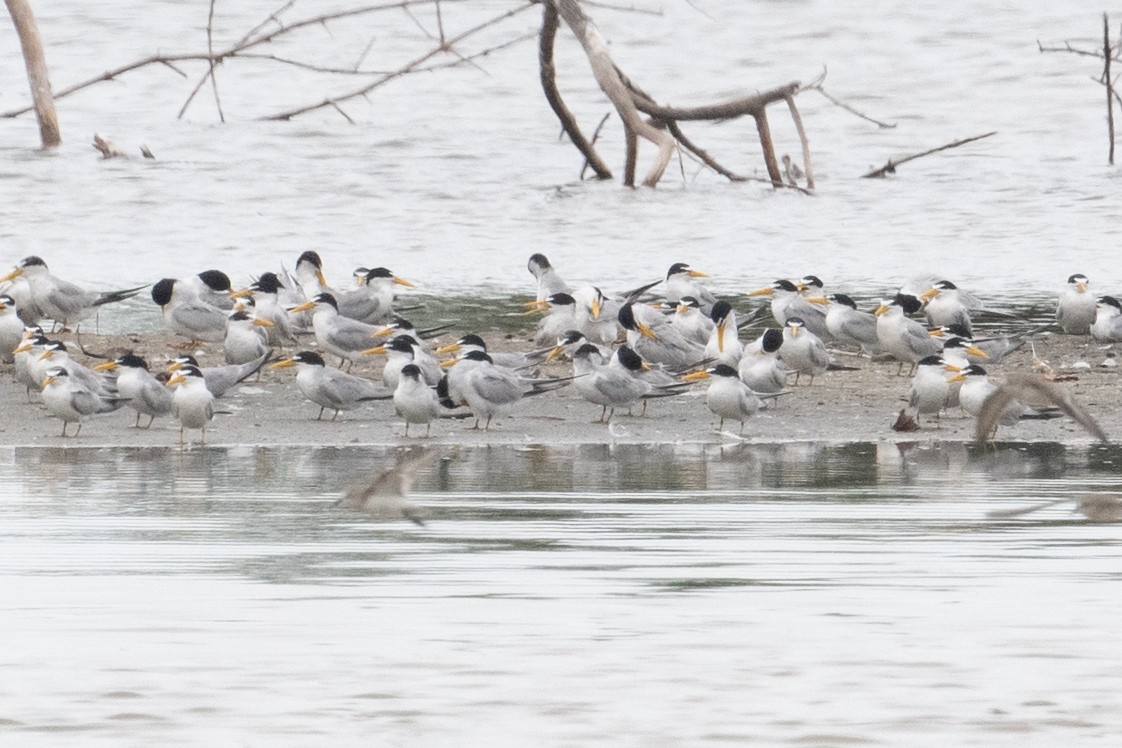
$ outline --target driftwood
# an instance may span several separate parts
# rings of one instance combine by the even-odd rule
[[[996,134],[996,130],[984,134],[959,140],[915,154],[898,159],[889,159],[885,166],[873,170],[863,175],[862,178],[880,178],[890,174],[894,174],[897,166],[916,159],[942,151],[958,147]]]
[[[778,189],[787,186],[777,158],[767,116],[767,105],[785,101],[794,120],[801,142],[809,189],[813,188],[809,143],[793,98],[801,90],[800,83],[794,82],[767,92],[724,102],[693,107],[662,106],[633,83],[612,61],[606,43],[577,0],[543,0],[542,44],[539,51],[543,85],[547,98],[572,141],[590,163],[603,163],[590,142],[584,138],[556,89],[552,52],[558,17],[571,29],[587,56],[595,79],[622,119],[625,135],[625,185],[634,186],[639,136],[658,147],[658,153],[642,183],[647,187],[657,184],[677,147],[685,148],[699,158],[703,164],[731,180],[740,181],[744,178],[725,168],[706,152],[684,137],[679,123],[683,121],[722,121],[748,116],[753,117],[770,183]],[[610,171],[597,169],[599,178],[608,178]]]
[[[61,135],[50,84],[42,44],[34,16],[27,0],[5,0],[19,38],[30,85],[34,109],[39,125],[41,141],[44,148],[56,147],[61,144]]]

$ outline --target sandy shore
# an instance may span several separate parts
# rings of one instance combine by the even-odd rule
[[[329,445],[426,443],[475,445],[500,444],[646,443],[711,442],[736,438],[716,433],[716,419],[704,404],[705,383],[679,396],[651,401],[646,417],[617,415],[610,426],[593,422],[601,411],[568,388],[521,401],[510,416],[495,421],[489,431],[471,430],[472,420],[445,419],[434,425],[431,439],[416,438],[425,430],[414,427],[406,440],[402,420],[394,415],[391,402],[376,402],[359,410],[340,414],[338,421],[314,420],[320,408],[304,400],[294,385],[294,369],[265,371],[259,382],[249,381],[217,402],[220,410],[207,434],[208,446],[304,444]],[[971,441],[974,421],[953,410],[938,423],[925,421],[918,432],[898,433],[891,428],[908,390],[909,379],[896,375],[897,364],[839,356],[839,361],[863,367],[857,371],[826,372],[809,387],[799,386],[771,411],[758,414],[745,425],[744,439],[759,442],[818,440],[830,442],[871,441]],[[61,422],[36,402],[29,403],[24,390],[6,372],[0,380],[0,444],[11,446],[169,446],[179,444],[179,427],[173,417],[158,419],[150,430],[133,428],[135,413],[127,408],[88,421],[77,438],[61,438]],[[1122,401],[1119,397],[1119,376],[1111,350],[1083,338],[1044,334],[1036,340],[1036,353],[1073,380],[1063,383],[1077,401],[1093,413],[1110,436],[1122,435]],[[1024,422],[1001,431],[1001,439],[1015,441],[1052,441],[1082,445],[1094,440],[1069,419]],[[82,336],[86,350],[103,352],[121,348],[136,349],[155,368],[176,352],[165,336]],[[987,367],[993,375],[1032,370],[1032,353],[1025,347],[996,366]],[[498,333],[486,335],[495,351],[530,347],[521,340]],[[207,345],[197,355],[202,365],[222,364],[220,346]],[[377,379],[381,362],[373,360],[355,371]],[[565,376],[569,371],[567,363],[547,366],[543,375]],[[726,431],[738,432],[736,424],[726,423]],[[75,356],[92,366],[98,361]]]

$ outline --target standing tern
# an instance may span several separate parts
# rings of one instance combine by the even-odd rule
[[[534,338],[535,344],[541,346],[547,345],[563,335],[568,331],[577,329],[577,310],[576,301],[573,296],[566,292],[559,292],[551,295],[542,301],[530,302],[526,305],[538,310],[545,311],[545,315],[537,325]]]
[[[1065,333],[1084,335],[1090,333],[1090,326],[1094,322],[1096,314],[1096,296],[1088,290],[1089,280],[1085,275],[1077,273],[1070,276],[1058,299],[1056,313],[1056,321]]]
[[[870,356],[875,354],[878,350],[877,317],[872,313],[859,310],[853,299],[846,294],[836,293],[827,297],[829,301],[825,319],[827,329],[836,341],[858,346],[863,353]]]
[[[596,361],[600,351],[589,343],[577,351],[574,357],[574,386],[580,395],[589,402],[603,407],[599,423],[610,423],[616,408],[630,407],[638,401],[651,395],[660,396],[675,394],[681,386],[673,381],[656,389],[652,384],[641,377],[639,373],[650,368],[633,350],[626,346],[618,348],[607,363],[597,366]]]
[[[714,327],[707,341],[703,352],[706,359],[712,359],[733,367],[737,366],[742,356],[744,347],[739,338],[735,311],[728,302],[722,300],[716,302],[712,307],[710,314]]]
[[[273,363],[272,368],[297,367],[296,384],[302,395],[321,408],[315,420],[321,420],[326,409],[332,409],[334,414],[331,420],[335,421],[341,411],[355,410],[367,402],[390,399],[391,394],[371,381],[336,369],[327,367],[322,357],[311,351],[302,351],[290,357],[283,358]]]
[[[415,288],[415,284],[396,275],[384,267],[378,267],[366,271],[361,285],[354,289],[340,294],[336,298],[340,315],[369,324],[384,324],[393,317],[393,305],[395,297],[394,285]]]
[[[618,319],[620,324],[626,332],[628,346],[644,360],[652,364],[663,364],[672,369],[685,369],[698,363],[704,356],[704,347],[687,339],[660,313],[643,304],[635,302],[626,304],[619,310]]]
[[[798,317],[789,317],[783,331],[783,344],[778,355],[787,368],[796,373],[796,386],[803,374],[809,375],[811,386],[815,377],[828,369],[830,360],[823,341],[811,331],[805,328],[804,321]]]
[[[686,339],[703,345],[707,343],[716,325],[711,317],[711,311],[709,315],[702,313],[698,300],[691,296],[684,296],[675,303],[667,302],[670,311],[669,320],[671,324],[677,328]]]
[[[436,390],[425,381],[421,369],[415,364],[408,364],[401,369],[397,386],[393,393],[395,412],[405,420],[405,436],[409,437],[409,424],[425,424],[426,428],[425,437],[431,436],[431,422],[439,417],[443,409]]]
[[[398,385],[401,371],[406,365],[415,364],[420,368],[427,383],[431,386],[437,385],[443,375],[440,363],[430,354],[423,347],[412,335],[398,334],[387,344],[369,348],[363,351],[363,355],[387,355],[387,360],[381,375],[385,387],[392,392]]]
[[[723,431],[725,419],[738,420],[743,435],[744,422],[758,411],[766,406],[756,393],[743,383],[739,377],[737,370],[726,364],[722,363],[708,369],[686,375],[682,378],[687,381],[709,378],[710,382],[706,395],[706,403],[710,410],[719,417],[718,431]]]
[[[269,321],[272,325],[265,328],[267,343],[273,347],[294,344],[297,325],[286,309],[286,302],[282,300],[281,294],[286,288],[277,274],[272,272],[263,273],[246,289],[233,292],[233,296],[253,298],[254,303],[254,315],[260,319]]]
[[[826,299],[819,297],[803,297],[798,286],[786,279],[778,279],[769,286],[748,292],[748,296],[771,296],[770,306],[773,318],[780,327],[784,326],[790,317],[795,316],[803,320],[803,326],[823,340],[831,338],[825,322],[825,311]]]
[[[973,332],[969,310],[961,295],[957,286],[949,280],[938,280],[932,286],[920,296],[921,300],[927,302],[925,311],[929,327],[934,327],[958,325],[967,331],[967,337],[973,337]]]
[[[901,373],[904,363],[911,364],[912,370],[921,359],[931,356],[936,356],[942,351],[942,342],[931,336],[923,325],[904,315],[918,312],[922,305],[915,296],[899,293],[891,300],[882,302],[874,313],[877,317],[877,329],[878,343],[881,350],[891,355],[900,362],[897,374]]]
[[[223,346],[226,364],[238,365],[257,360],[269,351],[267,336],[261,328],[273,327],[273,323],[266,319],[251,315],[243,311],[235,311],[228,316]]]
[[[934,414],[937,421],[941,412],[947,407],[951,388],[947,373],[960,371],[958,367],[947,363],[939,356],[933,355],[921,359],[917,364],[915,374],[912,380],[907,400],[908,404],[906,412],[918,423],[920,415]]]
[[[65,327],[78,324],[102,305],[122,301],[136,295],[145,285],[116,291],[104,292],[90,291],[52,275],[44,261],[39,256],[27,256],[11,272],[0,278],[0,283],[23,276],[29,284],[31,303],[44,316]]]
[[[200,429],[200,445],[205,445],[205,432],[214,414],[213,404],[215,397],[208,388],[207,383],[201,370],[197,367],[188,364],[179,369],[169,380],[167,386],[174,387],[173,402],[173,411],[181,426],[180,433],[180,445],[184,444],[184,429]]]
[[[372,339],[382,332],[383,328],[341,316],[334,296],[328,293],[319,293],[306,302],[288,310],[294,313],[313,310],[312,324],[318,346],[328,352],[338,357],[351,368],[371,346]]]
[[[14,350],[20,343],[23,337],[24,324],[18,315],[18,311],[15,300],[9,294],[1,294],[0,299],[0,361],[9,364],[14,363]]]
[[[80,435],[82,423],[88,417],[96,414],[112,412],[120,408],[125,401],[120,398],[108,398],[90,389],[71,375],[67,368],[60,366],[49,367],[41,384],[44,405],[53,414],[63,420],[62,438],[67,436],[67,428],[70,422],[75,422],[79,425],[73,436]]]
[[[173,411],[173,394],[168,388],[151,374],[144,359],[132,353],[117,356],[114,360],[95,366],[94,371],[117,371],[116,389],[121,398],[127,398],[127,405],[137,412],[134,428],[140,428],[141,415],[147,415],[150,419],[144,429],[150,428],[156,417],[167,415]]]
[[[551,380],[541,381],[521,379],[510,370],[495,365],[488,354],[478,351],[469,351],[457,366],[463,366],[465,362],[472,362],[466,370],[466,374],[459,393],[476,420],[473,429],[478,429],[481,421],[485,422],[484,428],[488,431],[493,417],[509,412],[523,397],[544,393],[569,381]]]

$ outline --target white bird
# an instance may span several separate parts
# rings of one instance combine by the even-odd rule
[[[466,374],[459,390],[459,394],[476,419],[473,429],[478,429],[481,421],[485,422],[484,428],[488,430],[494,417],[508,412],[525,396],[540,394],[554,388],[561,383],[556,380],[537,381],[521,379],[510,370],[495,365],[488,354],[478,351],[469,351],[456,367],[467,365]]]
[[[758,340],[747,348],[742,356],[738,366],[740,380],[753,391],[762,394],[774,394],[785,390],[788,371],[780,359],[779,353],[784,342],[784,335],[779,329],[769,328],[762,334]]]
[[[598,287],[587,285],[576,290],[573,294],[575,303],[574,318],[575,328],[584,334],[591,342],[602,345],[612,345],[619,336],[619,323],[618,316],[623,305],[630,302],[622,297],[608,297]]]
[[[281,294],[286,288],[277,274],[272,272],[262,273],[247,289],[234,292],[234,296],[239,298],[248,297],[254,300],[254,315],[260,319],[269,321],[272,325],[265,328],[266,339],[269,346],[273,347],[294,344],[297,325],[285,307],[287,301],[282,301]]]
[[[740,340],[735,311],[728,302],[722,300],[716,302],[713,306],[710,313],[714,326],[703,352],[704,358],[715,360],[733,367],[737,366],[742,356],[744,348]]]
[[[229,276],[220,270],[210,269],[189,277],[184,282],[194,290],[198,298],[203,302],[227,312],[234,307],[234,294]]]
[[[72,380],[96,394],[108,398],[114,398],[118,394],[115,388],[111,377],[94,371],[71,358],[67,346],[60,341],[47,341],[42,344],[37,363],[32,364],[31,368],[36,378],[41,381],[47,369],[53,366],[60,366],[66,369]]]
[[[923,325],[904,315],[918,312],[922,305],[916,297],[899,293],[891,300],[882,302],[876,311],[878,343],[882,351],[891,355],[900,362],[899,373],[905,363],[911,364],[913,371],[918,361],[929,356],[938,355],[942,349],[942,342],[931,336]]]
[[[1070,276],[1058,299],[1056,313],[1056,322],[1066,334],[1088,334],[1096,315],[1096,297],[1088,290],[1089,282],[1088,278],[1084,275],[1076,273]]]
[[[859,310],[853,299],[846,294],[836,293],[827,297],[830,302],[827,308],[825,320],[827,328],[836,341],[858,346],[866,355],[874,355],[878,350],[877,318],[874,314]]]
[[[436,353],[444,355],[464,351],[478,350],[488,354],[497,365],[512,369],[527,369],[533,367],[542,362],[551,349],[545,348],[529,352],[508,351],[504,352],[493,352],[489,350],[485,341],[480,335],[470,333],[463,336],[453,343],[437,349]]]
[[[958,325],[967,332],[967,337],[973,337],[971,321],[969,310],[957,286],[949,280],[938,280],[926,291],[921,295],[920,299],[927,302],[925,311],[929,327],[936,327]]]
[[[63,326],[76,325],[102,305],[124,300],[136,295],[144,286],[108,292],[99,292],[87,290],[51,274],[45,262],[37,256],[27,256],[12,271],[0,279],[0,283],[22,276],[28,281],[32,305],[44,316]]]
[[[426,424],[425,437],[431,436],[431,422],[440,417],[443,408],[436,390],[425,381],[421,369],[415,364],[410,363],[402,368],[393,397],[395,412],[405,420],[405,436],[409,437],[409,424]]]
[[[303,292],[306,299],[310,299],[321,293],[336,294],[335,290],[328,286],[322,270],[323,266],[322,260],[317,252],[309,250],[302,253],[298,258],[294,272],[296,282]]]
[[[798,317],[789,317],[783,331],[783,343],[778,356],[789,370],[796,372],[796,386],[803,374],[809,375],[811,386],[816,376],[826,371],[830,363],[829,356],[822,340],[804,326],[804,321]]]
[[[83,421],[92,415],[111,412],[120,408],[124,400],[117,398],[107,398],[92,390],[70,375],[69,371],[63,366],[54,366],[47,369],[44,379],[41,383],[43,403],[50,412],[63,420],[62,437],[66,437],[68,424],[75,421],[79,424],[73,436],[79,436]]]
[[[390,399],[393,395],[369,380],[326,366],[322,357],[311,351],[302,351],[290,357],[283,358],[273,363],[272,368],[297,367],[296,386],[304,397],[321,408],[315,420],[321,420],[326,409],[332,409],[334,414],[331,420],[335,422],[340,412],[355,410],[367,402]]]
[[[687,381],[709,378],[710,382],[706,395],[706,403],[710,410],[719,417],[718,431],[723,430],[725,419],[735,420],[740,423],[740,433],[743,434],[744,422],[758,411],[766,406],[756,393],[741,381],[736,370],[730,366],[722,363],[708,369],[686,375],[683,379]]]
[[[208,388],[202,372],[197,366],[185,365],[175,372],[166,385],[175,388],[173,395],[173,411],[181,426],[180,433],[180,445],[184,444],[184,433],[187,428],[200,430],[200,445],[205,445],[205,432],[214,414],[213,402],[215,398]]]
[[[244,364],[258,359],[270,351],[266,334],[261,328],[273,327],[273,323],[266,319],[251,315],[243,311],[235,311],[228,316],[223,346],[226,364],[237,365]]]
[[[200,299],[196,286],[191,283],[171,278],[164,278],[154,284],[151,290],[151,297],[160,308],[169,327],[174,333],[188,338],[194,343],[201,341],[218,343],[224,341],[227,312]]]
[[[33,364],[37,362],[42,351],[42,346],[46,345],[49,341],[43,333],[42,328],[37,326],[24,327],[24,333],[20,342],[13,350],[13,374],[16,382],[26,386],[28,402],[31,402],[31,392],[40,392],[43,375],[33,370]]]
[[[94,367],[94,371],[117,371],[115,387],[119,396],[127,399],[127,405],[138,413],[134,428],[140,428],[140,419],[143,414],[151,418],[145,428],[150,428],[156,417],[170,414],[173,409],[173,393],[151,373],[144,359],[134,354],[129,353],[117,357],[113,360]]]
[[[571,288],[560,276],[550,263],[546,256],[540,253],[535,253],[529,258],[527,266],[537,283],[536,300],[541,302],[558,293],[571,293]]]
[[[704,345],[708,342],[716,325],[711,317],[701,312],[700,305],[696,298],[689,296],[684,296],[675,303],[667,302],[664,308],[671,312],[668,318],[671,324],[687,339]]]
[[[539,322],[536,328],[534,339],[536,345],[545,346],[568,332],[577,329],[576,302],[573,296],[565,291],[550,295],[545,301],[528,302],[527,306],[531,306],[536,310],[545,311],[545,315]]]
[[[406,365],[415,364],[420,368],[427,384],[434,387],[444,375],[440,363],[430,354],[423,347],[411,334],[398,334],[388,344],[375,346],[363,351],[364,355],[387,355],[387,360],[382,371],[382,381],[387,390],[394,391],[399,384],[400,372]]]
[[[358,361],[371,346],[371,341],[382,333],[383,327],[371,325],[341,316],[334,296],[328,293],[319,293],[306,302],[288,310],[294,313],[313,310],[312,324],[318,346],[349,364],[348,368]]]
[[[1,294],[0,299],[0,361],[9,364],[14,363],[14,349],[21,344],[25,325],[18,315],[18,309],[15,301],[9,294]]]
[[[336,298],[340,315],[370,324],[384,324],[393,317],[393,305],[395,298],[395,285],[411,288],[415,288],[415,284],[396,275],[383,266],[365,271],[363,283],[356,288],[340,294]]]
[[[1095,340],[1106,343],[1113,343],[1122,341],[1122,306],[1117,299],[1111,296],[1103,296],[1098,299],[1096,306],[1096,312],[1094,320],[1090,327],[1090,333]]]
[[[694,269],[686,263],[679,262],[670,266],[666,278],[666,300],[671,303],[677,303],[684,297],[689,296],[697,300],[703,314],[709,315],[717,300],[710,290],[694,279],[710,277],[706,273]]]
[[[583,398],[591,403],[603,406],[599,423],[609,423],[616,408],[630,407],[653,392],[654,387],[640,376],[641,372],[649,368],[635,352],[626,346],[617,349],[607,363],[597,365],[599,350],[591,344],[586,344],[574,354],[574,387]]]
[[[915,374],[912,379],[908,397],[907,414],[913,417],[918,424],[919,415],[934,414],[937,420],[942,410],[947,407],[951,387],[949,382],[948,372],[958,370],[958,368],[947,364],[941,357],[934,355],[921,359],[917,364]]]

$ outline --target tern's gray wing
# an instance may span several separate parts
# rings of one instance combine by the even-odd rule
[[[338,370],[332,369],[325,369],[322,391],[324,398],[333,403],[332,407],[339,409],[355,408],[363,398],[370,398],[386,394],[373,383]]]
[[[90,311],[100,296],[95,292],[85,290],[74,284],[56,278],[51,287],[47,292],[43,300],[48,304],[61,311],[68,320],[75,320],[83,314]]]
[[[498,405],[505,405],[518,401],[523,395],[523,387],[513,375],[491,366],[487,366],[470,371],[470,385],[485,401]]]
[[[154,378],[145,380],[136,396],[129,404],[146,414],[155,415],[165,415],[171,412],[173,407],[173,392]]]
[[[370,348],[375,345],[373,335],[379,328],[345,317],[335,316],[329,336],[332,343],[340,349],[356,352]]]
[[[593,382],[596,389],[604,399],[613,405],[625,405],[634,402],[650,391],[651,385],[622,371],[601,370],[595,374]]]
[[[875,345],[878,341],[876,319],[874,315],[859,312],[855,314],[847,314],[842,319],[840,329],[842,334],[865,345]]]
[[[921,359],[927,356],[939,354],[942,348],[940,341],[928,335],[927,330],[913,320],[907,320],[901,335],[901,341],[917,360]]]
[[[372,289],[367,286],[343,293],[337,300],[339,314],[344,317],[373,324],[384,321],[392,314],[392,303],[386,303],[385,297],[379,295]]]
[[[198,338],[214,342],[225,337],[226,314],[217,308],[198,300],[191,300],[174,307],[170,313],[174,324],[180,331]]]

